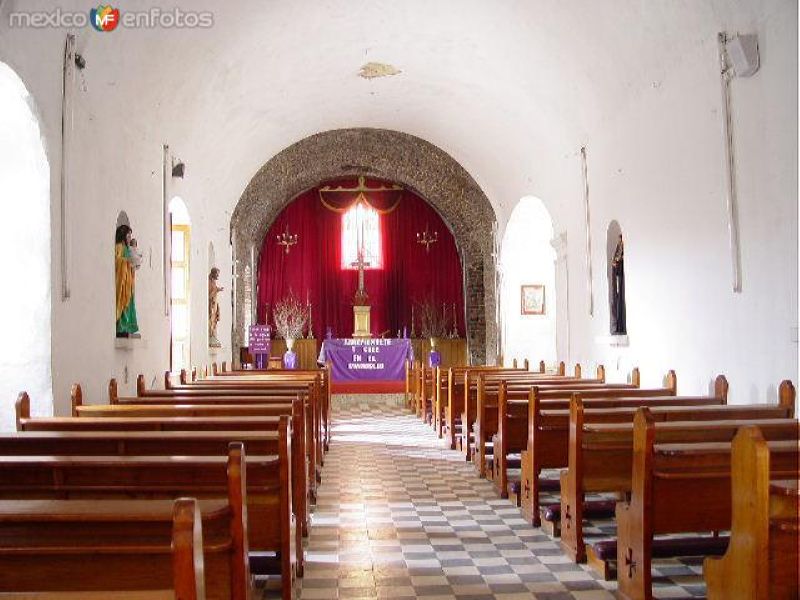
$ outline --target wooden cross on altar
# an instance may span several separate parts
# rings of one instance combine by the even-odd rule
[[[355,296],[358,304],[367,304],[368,296],[365,289],[364,271],[366,266],[367,267],[371,265],[371,263],[365,260],[363,246],[358,251],[357,259],[350,266],[357,268],[359,273],[358,278],[358,288]]]

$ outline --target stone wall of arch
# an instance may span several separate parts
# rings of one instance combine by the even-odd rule
[[[265,233],[280,211],[299,194],[323,181],[339,177],[362,175],[394,181],[410,188],[427,200],[441,215],[452,231],[461,255],[465,278],[465,298],[470,358],[474,365],[496,360],[497,335],[495,311],[496,296],[494,259],[492,255],[492,225],[496,218],[489,200],[475,181],[461,165],[441,149],[415,136],[391,130],[359,128],[327,131],[306,138],[281,151],[262,166],[249,183],[238,202],[231,219],[231,235],[234,263],[234,315],[232,337],[233,357],[237,357],[245,338],[244,324],[250,320],[245,313],[245,266],[255,275],[258,255]],[[249,305],[255,307],[255,299],[250,297]]]

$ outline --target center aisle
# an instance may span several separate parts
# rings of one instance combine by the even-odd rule
[[[613,588],[615,584],[601,582],[581,566],[572,563],[548,536],[527,524],[516,507],[496,496],[490,483],[478,478],[459,452],[446,450],[431,429],[405,410],[389,407],[378,410],[341,409],[335,416],[332,442],[326,459],[307,549],[307,562],[299,596],[303,599],[361,598],[492,599],[538,598],[552,600],[614,598],[604,587]]]

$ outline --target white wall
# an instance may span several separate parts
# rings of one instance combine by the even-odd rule
[[[52,371],[56,413],[67,413],[69,384],[80,381],[90,402],[103,399],[108,378],[115,375],[129,392],[139,371],[152,382],[168,364],[169,324],[165,314],[162,265],[162,143],[186,163],[186,178],[172,181],[170,192],[185,199],[192,219],[194,265],[204,264],[207,245],[213,241],[224,287],[219,334],[228,343],[232,268],[228,232],[230,214],[251,177],[263,163],[290,144],[316,132],[343,127],[384,127],[417,135],[447,151],[467,169],[490,198],[503,228],[519,198],[529,194],[544,199],[557,235],[567,233],[569,344],[558,343],[568,362],[606,363],[615,378],[637,363],[650,384],[671,367],[678,370],[680,392],[701,392],[719,371],[729,375],[734,400],[766,400],[781,377],[797,378],[797,345],[790,332],[797,324],[797,3],[793,0],[711,0],[702,3],[620,0],[613,11],[594,0],[489,3],[479,0],[372,2],[355,8],[345,0],[287,2],[243,0],[235,5],[198,0],[181,8],[214,11],[214,27],[206,30],[123,30],[103,34],[88,28],[74,32],[87,67],[78,74],[67,230],[72,298],[52,297]],[[66,29],[10,29],[8,15],[14,11],[53,8],[46,0],[6,1],[0,7],[0,59],[19,73],[35,104],[50,166],[52,290],[59,290],[60,167],[62,59]],[[733,81],[734,122],[741,211],[744,292],[733,296],[729,287],[716,34],[721,30],[759,33],[763,67],[752,79]],[[125,209],[148,261],[137,274],[137,304],[143,341],[132,350],[114,349],[112,233],[116,215]],[[605,230],[617,218],[625,233],[629,348],[613,350],[595,340],[606,333]],[[588,313],[579,149],[588,147],[596,314]],[[207,272],[193,268],[192,321],[205,329]],[[394,77],[366,81],[357,75],[362,64],[374,60],[391,63],[402,72]],[[191,345],[196,362],[208,354],[206,336],[194,334]],[[78,0],[61,2],[62,10],[88,10]],[[126,10],[149,7],[132,1]]]
[[[14,403],[19,392],[27,391],[30,397],[32,413],[38,415],[52,414],[51,368],[49,169],[36,115],[32,111],[31,99],[21,80],[7,65],[0,63],[0,199],[3,209],[3,217],[0,221],[0,254],[3,258],[2,276],[3,288],[0,299],[0,431],[14,429]]]
[[[555,253],[550,242],[553,237],[552,221],[542,201],[532,197],[523,197],[515,207],[504,233],[501,254],[502,282],[501,301],[504,363],[509,366],[515,357],[521,363],[526,357],[530,362],[531,368],[536,368],[541,359],[550,364],[556,361],[556,318]],[[521,285],[545,285],[545,315],[521,315]]]
[[[795,2],[763,3],[769,10],[721,17],[717,29],[758,33],[762,63],[760,71],[750,79],[737,79],[732,82],[733,119],[741,229],[743,293],[732,293],[724,194],[724,163],[720,90],[714,29],[690,46],[678,49],[674,68],[659,74],[611,119],[596,124],[587,138],[592,216],[595,315],[589,319],[585,298],[572,304],[574,360],[606,363],[612,378],[623,379],[633,366],[641,366],[644,385],[658,383],[668,368],[677,370],[679,393],[704,393],[718,372],[729,377],[732,401],[775,401],[777,383],[786,377],[797,381],[797,6]],[[606,229],[613,218],[621,222],[625,239],[627,322],[630,347],[613,349],[600,339],[607,335]],[[584,290],[586,273],[581,255],[570,254],[573,290]],[[575,173],[577,157],[565,160],[563,173]],[[577,237],[583,232],[580,218],[572,221]]]

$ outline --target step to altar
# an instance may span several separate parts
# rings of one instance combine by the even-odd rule
[[[350,394],[332,394],[331,399],[331,405],[334,413],[339,410],[367,410],[367,411],[389,407],[405,407],[405,397],[404,393],[381,394],[373,393],[360,393],[354,394]]]

